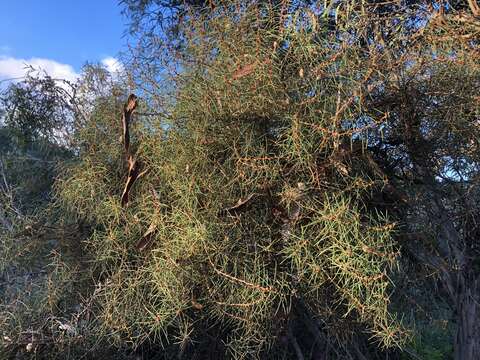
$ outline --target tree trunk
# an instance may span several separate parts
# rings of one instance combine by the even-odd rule
[[[478,279],[469,280],[462,276],[459,280],[456,309],[457,313],[457,326],[454,347],[454,360],[475,360],[480,359],[480,300],[478,284]]]

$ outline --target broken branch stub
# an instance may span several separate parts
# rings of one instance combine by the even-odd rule
[[[128,175],[127,180],[122,194],[121,201],[121,205],[124,206],[128,203],[130,190],[135,182],[139,175],[140,166],[139,162],[130,155],[128,159],[128,166],[129,164]]]
[[[122,207],[128,203],[129,197],[129,193],[134,183],[145,172],[140,173],[140,163],[135,159],[131,153],[130,148],[130,142],[129,127],[131,120],[133,114],[137,106],[137,96],[133,94],[130,94],[124,106],[122,117],[123,131],[123,139],[126,156],[128,164],[128,172],[127,179],[121,198],[121,203]]]
[[[137,96],[133,94],[130,94],[124,106],[122,117],[123,131],[123,140],[127,162],[128,162],[128,173],[127,178],[121,198],[121,206],[123,207],[128,203],[130,191],[137,179],[147,173],[148,169],[141,172],[141,163],[131,154],[130,147],[130,140],[129,127],[132,115],[137,106]],[[153,222],[141,238],[136,244],[136,248],[141,251],[146,249],[151,246],[156,230],[156,224]]]
[[[156,222],[152,222],[147,230],[141,238],[137,241],[136,246],[137,250],[142,251],[147,249],[152,245],[157,228]]]
[[[129,154],[130,156],[129,149],[130,143],[129,126],[133,112],[135,111],[137,104],[137,96],[133,94],[130,94],[124,107],[122,119],[123,129],[123,140],[126,153],[128,158]]]

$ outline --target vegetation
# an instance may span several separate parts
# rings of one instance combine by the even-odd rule
[[[114,77],[97,65],[88,65],[78,84],[59,83],[49,78],[30,77],[8,89],[2,99],[1,149],[0,256],[2,302],[0,306],[1,355],[7,358],[76,358],[291,359],[476,359],[480,356],[478,239],[480,134],[479,104],[480,76],[478,41],[480,8],[474,2],[278,1],[125,1],[120,2],[132,21],[130,29],[138,44],[125,58],[127,69],[124,78]],[[42,182],[28,180],[42,173]]]

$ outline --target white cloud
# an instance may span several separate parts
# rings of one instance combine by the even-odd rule
[[[111,73],[114,74],[120,74],[124,72],[124,68],[123,64],[119,62],[119,60],[113,57],[107,57],[101,60],[102,65]]]
[[[33,57],[28,59],[14,57],[0,54],[0,81],[10,79],[18,79],[24,77],[31,66],[40,74],[45,73],[55,79],[63,79],[73,81],[79,78],[80,76],[71,65],[58,62],[50,59]],[[120,76],[125,71],[123,64],[118,59],[109,56],[102,59],[101,63],[113,76]]]
[[[33,67],[37,71],[46,73],[53,78],[58,79],[63,79],[71,81],[76,80],[79,76],[72,66],[67,64],[63,64],[50,59],[38,58],[23,59],[5,56],[0,56],[0,80],[20,78],[26,75],[29,66]]]

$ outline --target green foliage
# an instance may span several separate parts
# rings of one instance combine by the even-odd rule
[[[455,312],[476,270],[469,259],[476,256],[478,206],[467,200],[478,193],[478,58],[469,57],[477,44],[469,39],[479,23],[461,14],[438,19],[421,6],[347,1],[327,2],[314,8],[307,2],[228,1],[202,8],[204,2],[166,3],[171,12],[167,32],[159,39],[156,26],[149,33],[149,8],[160,3],[124,1],[143,35],[130,66],[143,98],[130,126],[130,150],[142,171],[131,190],[128,204],[122,208],[121,195],[127,181],[128,165],[122,139],[121,112],[127,96],[125,83],[112,83],[105,72],[92,65],[76,88],[83,103],[72,125],[55,110],[58,104],[35,85],[31,93],[46,97],[29,96],[22,87],[12,95],[23,111],[5,111],[10,122],[0,130],[0,140],[15,132],[33,146],[47,144],[58,158],[63,144],[51,136],[67,122],[72,130],[67,142],[76,158],[46,172],[54,185],[55,201],[33,217],[20,216],[1,236],[0,270],[18,282],[1,288],[7,296],[0,313],[6,355],[29,354],[28,343],[40,356],[58,356],[68,349],[68,356],[154,356],[166,358],[314,358],[320,354],[337,359],[420,357],[435,359],[451,355],[454,323],[448,320]],[[420,297],[424,314],[411,307],[411,297]],[[19,144],[1,145],[8,154]],[[443,284],[447,299],[436,286]],[[18,185],[21,174],[10,177]]]
[[[69,93],[63,88],[53,79],[47,76],[43,78],[30,76],[20,83],[14,83],[10,85],[1,99],[1,106],[5,114],[4,122],[7,127],[10,128],[17,141],[17,146],[24,148],[28,147],[32,143],[40,139],[55,143],[62,143],[60,131],[68,129],[72,121],[71,110],[68,105],[69,103],[65,95]],[[70,85],[65,81],[66,86]]]
[[[101,277],[98,295],[100,332],[120,344],[125,341],[137,347],[146,341],[178,341],[184,349],[191,342],[206,341],[209,329],[214,329],[234,358],[265,356],[265,350],[275,347],[271,355],[283,350],[279,341],[297,321],[293,314],[301,303],[329,324],[325,329],[332,342],[348,343],[361,322],[385,346],[400,345],[405,337],[404,331],[388,310],[389,274],[397,254],[392,237],[393,225],[387,218],[364,205],[372,192],[378,191],[381,180],[368,176],[370,169],[361,151],[348,161],[340,156],[353,140],[348,128],[354,126],[340,120],[340,114],[352,120],[363,114],[358,102],[348,100],[365,85],[361,80],[368,71],[355,48],[335,50],[334,38],[321,39],[307,29],[316,26],[307,19],[293,18],[294,22],[282,31],[274,25],[271,9],[259,18],[255,7],[240,12],[221,7],[206,27],[200,19],[185,24],[188,43],[185,70],[178,78],[173,110],[169,117],[151,122],[138,117],[131,130],[137,157],[149,172],[137,181],[127,208],[121,208],[119,199],[126,173],[120,142],[119,101],[112,99],[99,104],[89,123],[79,135],[84,148],[80,160],[57,185],[59,200],[64,207],[95,224],[95,231],[86,244]],[[150,226],[155,229],[153,245],[145,254],[136,250],[135,245]],[[334,321],[347,317],[343,330],[335,328]],[[326,77],[313,71],[321,67]]]
[[[68,134],[75,117],[75,112],[66,102],[64,96],[65,90],[51,78],[37,78],[28,76],[24,81],[12,84],[4,91],[0,100],[0,108],[4,113],[0,126],[0,169],[3,182],[2,192],[15,199],[15,206],[17,211],[30,213],[35,209],[40,207],[49,201],[51,189],[56,173],[56,166],[72,156],[71,150],[66,147],[68,140]]]
[[[448,323],[445,321],[435,324],[430,324],[430,326],[422,331],[418,337],[414,339],[414,343],[413,348],[422,359],[431,360],[438,360],[449,359],[453,357],[453,348],[452,343],[448,340],[451,336],[451,329],[448,329]]]

